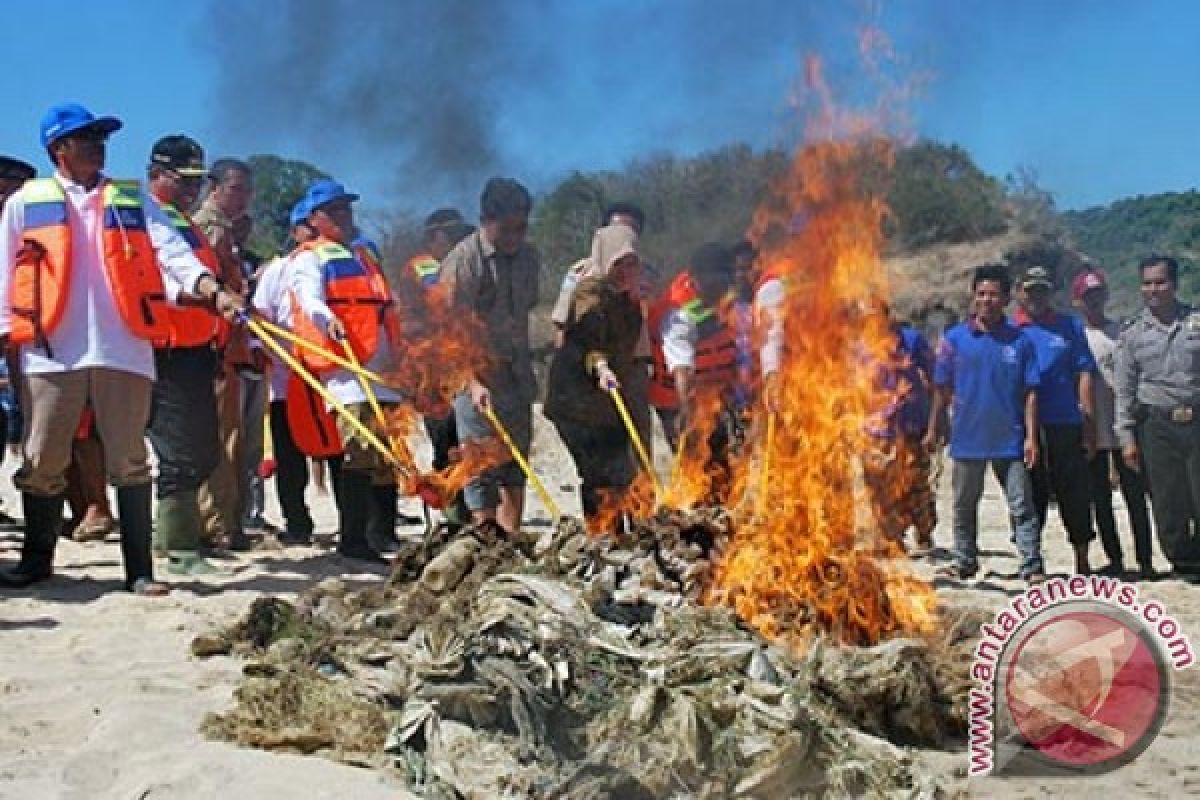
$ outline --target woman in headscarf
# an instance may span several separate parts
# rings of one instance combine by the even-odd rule
[[[640,265],[636,232],[626,225],[611,225],[598,229],[593,239],[591,258],[581,271],[566,320],[562,347],[555,351],[549,374],[545,415],[552,420],[574,460],[581,479],[581,498],[585,517],[594,520],[606,494],[617,494],[628,487],[634,475],[630,440],[608,390],[630,384],[634,369],[645,369],[633,361],[644,323],[637,288]]]

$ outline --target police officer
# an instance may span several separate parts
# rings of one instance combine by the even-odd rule
[[[1178,263],[1174,258],[1152,255],[1140,263],[1141,290],[1146,308],[1129,322],[1119,337],[1115,374],[1116,430],[1126,463],[1135,470],[1144,462],[1153,499],[1154,516],[1162,551],[1179,575],[1200,576],[1200,424],[1200,311],[1177,301]]]

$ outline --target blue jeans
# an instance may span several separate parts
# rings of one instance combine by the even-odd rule
[[[952,479],[954,498],[953,521],[955,560],[960,569],[969,572],[977,571],[978,507],[983,492],[986,470],[989,465],[1004,491],[1021,561],[1019,574],[1023,579],[1031,574],[1044,572],[1038,517],[1034,507],[1030,476],[1021,459],[953,459]]]

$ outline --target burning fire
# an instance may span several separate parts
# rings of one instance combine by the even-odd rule
[[[786,347],[778,383],[778,407],[771,437],[760,434],[733,461],[728,507],[740,511],[732,540],[721,556],[707,602],[733,607],[741,618],[767,636],[801,644],[816,629],[848,643],[869,644],[892,635],[925,631],[933,626],[936,598],[931,588],[883,556],[898,555],[898,548],[858,519],[865,505],[859,475],[859,457],[867,448],[867,416],[884,402],[867,362],[883,363],[891,354],[892,341],[885,317],[873,310],[889,290],[883,263],[884,179],[892,163],[893,145],[866,118],[835,114],[817,61],[809,61],[808,80],[823,109],[788,169],[756,212],[749,234],[760,252],[760,267],[782,276],[787,290],[784,310]],[[702,448],[684,451],[666,501],[675,505],[700,499],[712,480]],[[688,434],[703,443],[706,431]]]
[[[428,288],[419,286],[407,269],[395,292],[400,320],[400,335],[394,349],[403,356],[383,375],[390,384],[403,390],[410,401],[395,407],[388,412],[389,440],[399,464],[402,493],[421,496],[431,506],[442,507],[477,474],[507,461],[509,456],[499,439],[470,443],[459,448],[457,460],[445,469],[428,473],[419,472],[409,439],[417,430],[422,414],[440,417],[450,413],[452,398],[471,377],[482,372],[487,364],[487,356],[480,344],[486,340],[479,322],[473,315],[451,307],[448,296],[449,287],[444,283]]]

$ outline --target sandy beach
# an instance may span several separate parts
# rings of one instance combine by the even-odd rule
[[[120,591],[120,556],[115,538],[103,543],[60,543],[56,578],[41,586],[0,596],[0,798],[91,800],[343,798],[410,798],[398,781],[378,772],[339,764],[322,758],[268,753],[205,740],[197,730],[205,713],[228,709],[240,672],[240,661],[225,656],[199,660],[188,653],[191,638],[235,619],[260,594],[291,596],[320,578],[337,575],[359,586],[378,580],[380,574],[338,559],[322,548],[292,548],[239,555],[222,563],[229,575],[174,583],[170,597],[160,600],[137,598]],[[1115,797],[1200,797],[1200,770],[1194,744],[1200,737],[1200,669],[1176,673],[1170,714],[1159,737],[1136,761],[1100,779],[1041,779],[991,778],[960,783],[971,796],[1013,798],[1093,796],[1100,785]],[[1024,585],[1002,576],[1017,569],[1003,503],[994,485],[989,484],[981,515],[984,577],[971,588],[939,587],[946,603],[998,608]],[[573,468],[549,426],[539,419],[533,464],[565,511],[577,511]],[[1200,640],[1200,588],[1176,580],[1141,585],[1141,596],[1161,601],[1196,643]],[[1064,532],[1053,514],[1044,536],[1049,572],[1064,574],[1071,562]],[[331,497],[309,490],[319,533],[331,533],[337,525]],[[961,780],[966,768],[966,754],[928,753],[927,762]],[[947,472],[940,488],[941,523],[935,536],[942,549],[950,544]],[[19,501],[8,480],[15,465],[10,458],[0,473],[0,489],[6,510],[19,514]],[[0,561],[16,559],[19,533],[0,533]],[[532,491],[526,521],[533,526],[549,524]],[[267,517],[279,523],[277,503],[270,493]],[[917,570],[930,576],[935,564],[922,561]],[[1096,543],[1092,560],[1097,567],[1105,561]],[[416,504],[405,503],[405,511],[419,513]]]

